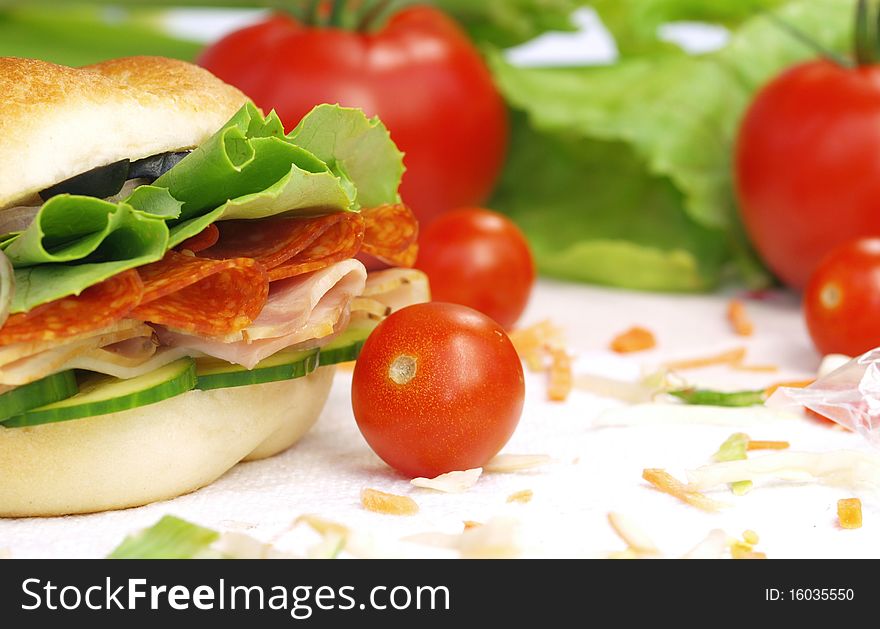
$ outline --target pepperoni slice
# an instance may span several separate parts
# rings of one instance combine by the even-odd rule
[[[181,251],[188,250],[193,253],[202,251],[211,247],[219,240],[220,232],[216,224],[210,224],[203,230],[194,236],[184,241],[176,248]]]
[[[340,219],[326,230],[310,245],[284,263],[269,270],[269,280],[273,281],[287,278],[324,268],[342,260],[354,257],[360,251],[364,237],[364,221],[360,214],[352,213],[340,214]]]
[[[343,213],[335,213],[323,216],[303,218],[276,218],[257,220],[231,220],[218,223],[220,237],[217,244],[202,252],[200,256],[215,259],[221,259],[239,257],[249,257],[255,259],[268,269],[278,266],[301,252],[333,225],[345,218]]]
[[[362,251],[394,266],[413,266],[417,252],[418,224],[417,219],[409,207],[403,204],[386,204],[374,208],[364,209],[361,212],[365,225],[365,232]]]
[[[182,254],[172,250],[168,252],[162,260],[139,269],[144,282],[144,294],[141,303],[133,312],[134,316],[146,321],[167,326],[175,330],[205,337],[221,337],[243,330],[257,317],[265,304],[268,294],[268,276],[262,265],[250,258],[236,258],[221,260],[210,260]]]
[[[132,269],[118,274],[86,289],[78,296],[65,297],[39,306],[28,312],[11,315],[0,330],[0,346],[21,342],[48,341],[79,335],[104,328],[129,314],[140,302],[144,287],[137,271]]]

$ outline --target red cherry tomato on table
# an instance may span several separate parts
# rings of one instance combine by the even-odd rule
[[[823,60],[798,65],[781,74],[760,92],[746,114],[739,132],[736,156],[736,184],[742,217],[754,245],[771,270],[790,287],[802,288],[823,256],[836,246],[856,238],[880,235],[880,66],[872,65],[848,69]]]
[[[405,156],[406,169],[400,194],[424,224],[448,209],[482,202],[490,193],[503,162],[508,136],[506,108],[482,59],[463,31],[449,18],[432,7],[414,6],[401,10],[377,33],[362,33],[333,28],[305,26],[287,15],[276,15],[263,22],[232,33],[208,48],[198,62],[222,79],[238,87],[266,111],[275,108],[289,130],[318,103],[332,103],[361,108],[370,116],[379,115]]]
[[[433,477],[446,472],[480,467],[490,460],[507,442],[518,424],[524,401],[524,377],[519,357],[507,335],[494,321],[471,309],[460,305],[432,302],[407,307],[389,316],[368,337],[355,366],[352,385],[352,406],[358,426],[371,448],[390,466],[410,477]]]
[[[435,300],[463,304],[482,312],[495,320],[508,330],[513,327],[527,305],[535,277],[534,262],[526,239],[514,223],[500,214],[479,208],[466,208],[449,212],[422,231],[416,267],[426,273],[430,280],[432,295]]]
[[[810,279],[804,294],[804,311],[808,330],[817,349],[823,354],[838,353],[855,356],[880,345],[880,239],[863,239],[840,246],[826,256]]]

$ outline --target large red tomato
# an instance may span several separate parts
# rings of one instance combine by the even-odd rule
[[[754,245],[771,270],[790,286],[802,288],[824,254],[838,245],[855,238],[880,235],[880,65],[867,65],[849,68],[821,59],[793,67],[776,78],[760,92],[746,114],[739,133],[736,155],[736,184],[742,217]]]
[[[379,32],[367,33],[304,25],[286,15],[275,15],[268,20],[230,34],[206,50],[198,62],[219,77],[241,89],[266,111],[274,108],[290,129],[318,103],[334,103],[361,108],[369,115],[378,115],[390,130],[393,139],[405,154],[406,172],[400,193],[424,224],[447,209],[481,203],[491,191],[503,161],[508,135],[505,106],[481,57],[462,30],[440,11],[422,5],[399,10]]]

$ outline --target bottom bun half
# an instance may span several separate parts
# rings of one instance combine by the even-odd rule
[[[265,458],[289,448],[315,423],[328,397],[335,368],[329,365],[298,379],[249,386],[202,391],[196,390],[155,404],[91,418],[20,428],[0,428],[0,517],[66,515],[132,507],[185,494],[213,482],[240,461]]]

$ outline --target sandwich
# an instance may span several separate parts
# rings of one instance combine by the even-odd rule
[[[0,516],[45,516],[118,509],[171,498],[209,484],[240,461],[269,457],[290,447],[314,424],[327,398],[336,363],[354,359],[374,324],[395,309],[429,298],[425,277],[413,269],[418,225],[396,192],[403,172],[402,157],[381,122],[353,109],[319,105],[288,134],[274,112],[264,115],[242,93],[195,65],[163,58],[132,57],[76,69],[28,59],[0,58],[0,273]],[[368,276],[358,255],[377,257],[393,267]]]

